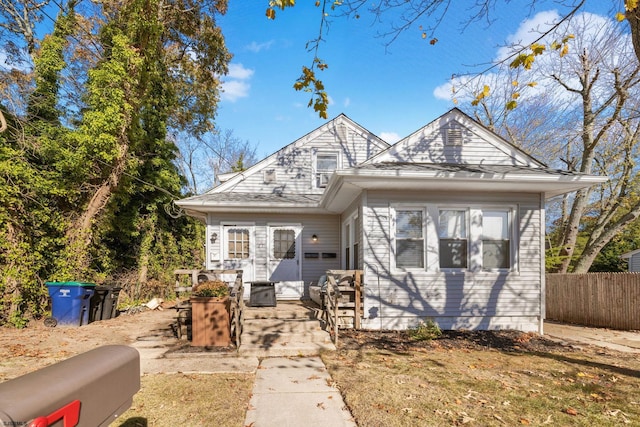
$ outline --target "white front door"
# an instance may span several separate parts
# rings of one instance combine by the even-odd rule
[[[243,281],[245,284],[244,298],[249,299],[250,286],[246,284],[254,279],[254,273],[255,245],[254,240],[255,234],[253,225],[224,225],[223,229],[223,269],[239,269],[243,270]]]
[[[301,233],[302,227],[299,225],[268,225],[268,231],[269,240],[268,247],[268,272],[269,280],[276,282],[276,297],[279,299],[302,299],[304,288],[301,278]]]

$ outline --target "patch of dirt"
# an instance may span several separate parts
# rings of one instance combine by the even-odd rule
[[[171,305],[165,305],[162,310],[145,310],[130,314],[122,314],[114,318],[95,322],[79,327],[60,326],[46,327],[43,320],[32,320],[27,327],[20,329],[6,327],[0,328],[0,381],[4,381],[33,371],[100,346],[114,344],[128,345],[136,341],[161,336],[167,338],[173,338],[172,324],[176,317],[176,312]]]
[[[448,330],[442,331],[442,335],[438,339],[420,341],[412,339],[408,331],[363,331],[346,330],[340,331],[339,340],[339,348],[349,350],[368,348],[385,349],[397,352],[436,349],[442,349],[453,350],[458,349],[479,350],[494,349],[506,352],[555,352],[559,351],[570,352],[575,351],[574,347],[567,346],[534,333],[527,333],[516,331],[470,331],[460,330],[454,331]]]

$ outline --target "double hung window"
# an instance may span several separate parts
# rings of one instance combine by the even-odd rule
[[[423,210],[418,210],[414,209],[408,210],[398,209],[396,212],[396,227],[395,234],[396,238],[395,259],[395,265],[399,268],[424,268],[424,227]]]
[[[482,214],[482,265],[483,269],[506,269],[511,267],[510,244],[510,228],[509,211],[504,211],[494,210],[496,211],[485,210]]]
[[[327,185],[332,174],[338,167],[338,153],[326,153],[318,152],[316,155],[316,188],[325,188]]]
[[[438,233],[439,241],[439,262],[440,268],[468,268],[468,241],[467,210],[452,210],[446,209],[439,211]]]
[[[472,271],[489,271],[513,269],[516,264],[517,251],[514,247],[514,237],[513,223],[515,214],[512,208],[502,208],[462,207],[442,208],[432,205],[405,207],[401,205],[395,208],[395,251],[393,255],[396,267],[402,269],[423,269],[433,272],[444,270],[458,269]]]

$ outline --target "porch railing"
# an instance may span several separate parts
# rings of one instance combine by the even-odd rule
[[[242,270],[236,270],[237,273],[235,282],[230,294],[230,317],[231,337],[235,340],[236,350],[240,350],[242,332],[244,327],[244,308],[245,308],[243,296],[244,292],[244,287],[242,275]]]
[[[324,313],[325,321],[332,338],[334,345],[338,344],[339,327],[352,327],[356,329],[360,329],[361,325],[362,308],[363,270],[327,270],[327,283]],[[353,319],[352,324],[347,323],[342,323],[341,320],[350,317]]]

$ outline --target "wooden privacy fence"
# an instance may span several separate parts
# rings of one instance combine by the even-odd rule
[[[598,327],[604,327],[623,330],[640,330],[640,273],[589,273],[585,274],[546,274],[546,319],[556,321]]]

